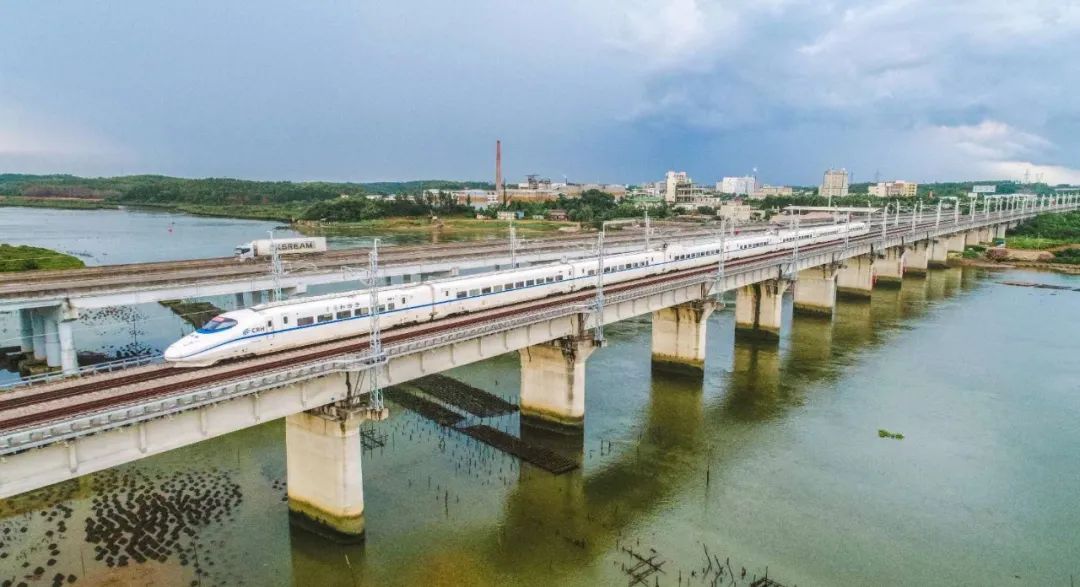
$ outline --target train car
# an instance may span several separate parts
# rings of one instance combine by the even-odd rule
[[[180,366],[208,366],[222,360],[264,354],[364,334],[370,332],[372,311],[369,291],[358,291],[272,303],[224,313],[167,348],[164,357],[167,362]],[[392,328],[541,299],[551,296],[596,287],[599,264],[595,259],[576,261],[436,280],[414,285],[390,287],[378,291],[379,328]],[[716,265],[723,254],[725,261],[793,248],[797,240],[799,246],[865,234],[870,230],[863,222],[783,231],[777,233],[731,237],[719,242],[690,245],[673,245],[657,250],[609,256],[603,262],[604,285],[612,285],[668,272]]]

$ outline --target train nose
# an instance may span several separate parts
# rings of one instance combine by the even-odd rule
[[[166,361],[175,361],[180,359],[183,355],[183,350],[179,347],[181,346],[179,342],[173,344],[166,348],[163,356]]]

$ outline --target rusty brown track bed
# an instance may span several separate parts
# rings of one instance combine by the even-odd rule
[[[0,421],[0,430],[5,432],[29,425],[55,420],[60,418],[156,397],[208,383],[222,383],[245,375],[366,349],[367,343],[363,342],[348,346],[322,350],[300,357],[294,357],[240,368],[224,373],[172,383],[148,389],[144,389]],[[507,307],[504,311],[455,322],[450,326],[434,324],[429,328],[398,335],[388,332],[382,340],[387,343],[421,337],[450,328],[456,328],[498,319],[515,313],[522,304]],[[63,399],[115,387],[118,379],[111,379],[9,400],[11,402],[32,398],[36,401],[21,403],[20,406],[58,399]],[[606,292],[612,293],[716,271],[715,265],[661,275],[605,288]],[[591,288],[560,297],[548,303],[530,306],[531,311],[594,297]],[[782,251],[738,260],[726,266],[735,267],[790,255],[790,251]],[[127,384],[160,378],[162,370],[133,375]],[[801,247],[799,251],[808,251],[835,245],[835,241]],[[851,240],[852,243],[876,239],[880,235],[864,235]],[[890,233],[909,230],[909,226],[890,229]],[[298,349],[285,349],[277,352],[293,352]],[[0,409],[15,407],[0,404]],[[63,394],[47,398],[45,394]],[[325,341],[317,344],[328,344],[336,341]],[[169,368],[165,371],[182,370],[178,368]]]

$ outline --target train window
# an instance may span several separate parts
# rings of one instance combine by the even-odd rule
[[[472,289],[467,292],[470,297],[479,295],[480,291],[479,289]]]
[[[210,334],[226,330],[236,325],[238,321],[221,316],[216,316],[196,331],[203,334]]]
[[[387,310],[393,311],[395,308],[395,304],[391,302],[386,307]]]
[[[297,322],[298,326],[305,326],[310,325],[314,323],[314,317],[300,317]]]
[[[331,321],[333,319],[333,315],[331,314],[321,314],[323,315],[318,315],[317,320],[320,323]]]
[[[455,294],[457,299],[462,299],[467,297],[468,295],[467,291],[459,291]]]
[[[387,309],[386,305],[379,305],[378,308],[378,312],[380,313],[384,313]]]
[[[535,285],[535,280],[527,280],[526,282],[526,286],[530,287]]]
[[[515,289],[522,288],[526,285],[525,284],[524,282],[516,282],[515,285]]]
[[[504,287],[503,285],[496,285],[494,286],[493,287],[493,291],[496,293],[503,291]]]
[[[340,311],[336,313],[336,319],[340,320],[349,318],[352,316],[352,312],[348,310],[343,310],[345,311]]]
[[[504,285],[504,290],[508,291],[514,289],[514,285],[513,283],[509,283]]]
[[[490,287],[484,287],[486,288],[481,288],[481,294],[488,294],[492,293],[492,288]]]
[[[588,275],[592,276],[596,274],[596,271],[592,269],[591,269],[589,270],[588,271]]]
[[[560,274],[555,277],[556,282],[557,281],[561,281],[564,279],[562,274]]]
[[[272,321],[268,320],[267,323],[267,327],[268,329],[272,329]]]
[[[289,322],[289,318],[286,314],[286,316],[283,316],[282,321],[283,319],[283,323],[287,325]]]
[[[369,313],[369,309],[366,307],[361,307],[356,311],[356,315],[359,316],[367,316]]]

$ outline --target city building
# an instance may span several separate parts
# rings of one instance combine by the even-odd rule
[[[716,216],[733,222],[736,224],[742,224],[749,223],[760,212],[738,199],[721,201],[715,208]]]
[[[849,183],[849,175],[846,169],[830,169],[824,172],[823,181],[819,190],[819,195],[823,197],[843,197],[848,195]]]
[[[869,186],[868,191],[870,195],[885,198],[901,197],[905,198],[910,197],[915,197],[917,193],[918,184],[913,182],[909,182],[902,180],[894,180],[896,181],[882,182]]]
[[[762,185],[750,195],[751,199],[763,199],[767,197],[790,197],[794,195],[793,188],[788,186],[778,186]]]
[[[470,206],[476,209],[482,209],[491,206],[497,206],[500,202],[500,198],[497,191],[491,190],[467,189],[465,190],[456,190],[449,192],[456,204]],[[427,190],[428,195],[438,196],[438,190]]]
[[[685,171],[682,172],[668,171],[666,175],[664,193],[663,193],[665,201],[672,204],[676,203],[676,196],[680,187],[692,186],[692,180]]]
[[[742,177],[724,177],[721,182],[716,183],[716,190],[721,193],[737,195],[750,195],[755,193],[756,189],[756,179],[752,176],[746,176]]]

